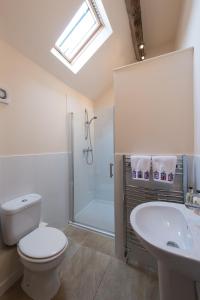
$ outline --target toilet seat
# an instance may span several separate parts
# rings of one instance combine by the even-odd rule
[[[56,255],[45,259],[36,259],[26,256],[21,252],[19,248],[17,248],[17,251],[22,260],[27,261],[29,263],[38,264],[42,264],[49,263],[53,261],[62,256],[62,253],[63,255],[67,247],[67,244],[64,249]]]
[[[30,262],[34,262],[41,263],[50,261],[56,258],[64,252],[68,244],[67,238],[63,232],[55,228],[49,227],[39,227],[21,239],[18,244],[18,251],[19,255]]]

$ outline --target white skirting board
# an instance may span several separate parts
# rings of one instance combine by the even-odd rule
[[[19,280],[23,273],[23,269],[21,268],[17,270],[11,274],[10,275],[10,276],[5,279],[1,282],[0,283],[0,296],[1,296],[18,280]]]

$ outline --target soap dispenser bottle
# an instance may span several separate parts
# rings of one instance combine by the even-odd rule
[[[196,190],[196,193],[194,193],[192,198],[194,198],[192,200],[193,204],[200,206],[200,190]]]
[[[192,204],[193,202],[193,187],[190,186],[188,192],[186,194],[186,200],[185,198],[186,205],[187,203],[190,204],[188,203]]]

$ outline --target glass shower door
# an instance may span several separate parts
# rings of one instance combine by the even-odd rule
[[[71,122],[71,130],[72,156],[73,182],[72,209],[72,221],[76,223],[96,230],[105,232],[112,235],[114,232],[114,159],[113,134],[113,109],[105,112],[94,112],[92,109],[86,108],[74,113]]]

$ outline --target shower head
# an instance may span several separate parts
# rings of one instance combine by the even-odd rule
[[[95,117],[92,117],[88,123],[89,126],[92,122],[92,121],[97,119],[97,116],[93,116]]]

